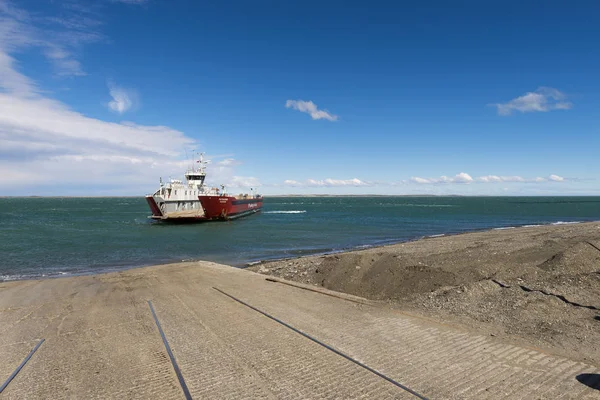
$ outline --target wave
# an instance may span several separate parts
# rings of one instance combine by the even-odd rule
[[[306,213],[306,210],[292,210],[290,211],[266,211],[262,213],[264,214],[297,214]]]
[[[445,236],[445,234],[432,234],[434,235],[425,236],[428,238],[432,238],[441,237]]]
[[[417,207],[424,207],[439,208],[452,207],[456,207],[456,205],[446,204],[398,204],[398,206]]]
[[[22,280],[27,278],[29,276],[25,275],[21,275],[18,274],[14,275],[0,275],[0,282],[4,282],[16,280]]]
[[[579,224],[584,222],[586,221],[556,221],[558,222],[554,222],[545,224],[530,224],[517,226],[510,226],[493,228],[493,230],[504,230],[518,228],[516,227],[524,228],[541,227],[547,225],[564,225]]]
[[[442,208],[457,207],[456,205],[448,204],[427,204],[399,203],[379,203],[376,205],[386,207],[416,207],[437,208]]]
[[[72,274],[70,272],[56,271],[41,271],[37,273],[31,272],[32,273],[16,274],[12,274],[0,275],[0,282],[17,281],[33,279],[48,278],[53,278],[70,275]],[[93,272],[96,273],[96,271]]]

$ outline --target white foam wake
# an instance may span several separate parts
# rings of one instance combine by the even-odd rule
[[[306,210],[292,210],[290,211],[270,211],[262,212],[265,214],[297,214],[306,213]]]
[[[17,275],[0,275],[0,282],[5,282],[7,281],[20,280],[24,279],[28,276],[24,275],[20,275],[16,274]]]

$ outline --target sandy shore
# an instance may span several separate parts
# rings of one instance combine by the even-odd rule
[[[565,225],[532,227],[498,230],[424,239],[412,242],[332,255],[307,257],[263,263],[248,268],[256,272],[389,303],[392,307],[456,325],[475,332],[506,338],[514,342],[543,349],[571,358],[600,365],[600,222]]]

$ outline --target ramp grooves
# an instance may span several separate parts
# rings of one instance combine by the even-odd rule
[[[148,300],[149,306],[159,331],[168,354],[174,369],[180,384],[186,398],[186,400],[192,400],[192,398],[184,379],[169,345],[165,335],[162,329],[152,304],[150,300]]]
[[[41,339],[38,343],[31,351],[18,367],[0,387],[0,392],[1,394],[8,385],[20,371],[23,367],[29,360],[41,345],[44,343],[45,339]]]
[[[290,325],[243,301],[213,286],[213,289],[241,304],[259,313],[276,322],[301,335],[327,349],[359,366],[380,377],[411,394],[422,400],[428,400],[426,397],[418,393],[376,370],[372,368],[328,345]]]

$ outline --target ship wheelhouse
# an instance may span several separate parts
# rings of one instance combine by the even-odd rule
[[[206,175],[202,173],[192,172],[188,172],[184,175],[189,185],[193,185],[202,186],[204,183],[205,177]]]

